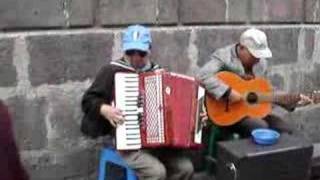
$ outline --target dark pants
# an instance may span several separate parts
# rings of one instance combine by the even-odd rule
[[[258,128],[270,128],[275,130],[281,133],[287,133],[291,134],[295,132],[295,128],[290,124],[284,120],[279,116],[271,114],[262,119],[245,118],[241,121],[233,126],[227,127],[227,130],[230,131],[238,133],[243,137],[248,137],[251,135],[251,131]]]
[[[129,166],[136,172],[140,180],[191,180],[193,176],[194,168],[193,170],[193,165],[191,161],[184,151],[179,150],[161,149],[157,149],[155,150],[145,150],[129,151],[121,154],[126,161]]]

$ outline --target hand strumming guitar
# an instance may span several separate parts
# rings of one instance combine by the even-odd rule
[[[229,98],[229,102],[232,103],[230,104],[238,102],[242,100],[242,97],[240,93],[235,90],[231,89],[231,90],[230,94],[228,98]]]
[[[229,96],[229,99],[230,103],[234,103],[238,102],[242,100],[242,97],[240,93],[233,89],[232,88]],[[240,76],[245,80],[251,80],[255,78],[254,74],[247,74]]]

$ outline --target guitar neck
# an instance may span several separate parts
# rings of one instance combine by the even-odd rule
[[[297,103],[300,99],[300,94],[290,94],[278,93],[280,94],[275,93],[273,94],[258,94],[258,96],[257,98],[259,103],[264,102],[266,102],[279,104],[283,104],[285,105]],[[248,97],[247,99],[249,99]]]
[[[279,104],[295,104],[301,99],[300,94],[273,94],[272,97],[272,102]]]
[[[278,93],[274,93],[276,94],[266,95],[260,95],[259,100],[261,102],[271,102],[279,104],[294,104],[301,100],[300,94],[292,94]],[[310,93],[308,94],[303,94],[306,96],[310,98],[315,103],[319,103],[320,101],[320,94],[318,93]]]

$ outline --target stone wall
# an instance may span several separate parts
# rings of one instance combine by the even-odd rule
[[[129,24],[138,23],[151,25],[154,42],[151,55],[163,66],[173,71],[193,75],[207,62],[209,54],[217,48],[237,41],[240,34],[244,29],[254,26],[266,31],[274,56],[270,61],[270,76],[273,82],[284,90],[309,92],[313,89],[320,89],[320,0],[315,0],[27,0],[0,0],[0,96],[9,106],[14,119],[16,138],[25,163],[33,180],[78,180],[95,179],[99,145],[83,137],[78,129],[82,115],[79,104],[83,93],[90,83],[101,66],[121,56],[120,45],[122,28]],[[320,142],[319,127],[320,106],[315,105],[300,109],[287,117],[316,143]]]

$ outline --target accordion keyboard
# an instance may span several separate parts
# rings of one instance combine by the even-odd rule
[[[141,136],[140,131],[139,118],[140,110],[138,105],[139,95],[139,79],[138,74],[128,73],[117,73],[115,79],[116,79],[115,84],[116,89],[115,94],[116,98],[116,107],[122,110],[125,120],[122,125],[117,126],[116,131],[116,143],[117,149],[121,150],[140,149],[141,147]]]

